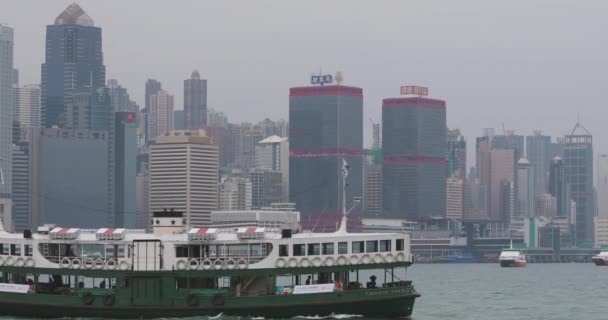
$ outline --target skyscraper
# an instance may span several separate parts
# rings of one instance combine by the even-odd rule
[[[361,88],[338,85],[295,87],[290,89],[289,121],[290,129],[289,140],[290,144],[289,185],[290,202],[295,202],[297,209],[301,214],[301,223],[305,229],[330,232],[335,230],[342,216],[342,175],[343,159],[350,165],[345,203],[349,210],[354,197],[363,197],[362,169],[363,143],[363,92]],[[349,224],[351,228],[361,225],[362,207],[357,205],[349,215]]]
[[[520,158],[517,164],[517,181],[518,191],[517,198],[518,202],[517,209],[517,214],[522,217],[531,217],[535,216],[535,202],[536,196],[534,180],[535,177],[534,170],[527,158]]]
[[[512,148],[507,149],[491,149],[489,152],[489,164],[490,168],[488,189],[489,191],[489,219],[495,221],[510,221],[515,206],[514,202],[516,195],[513,193],[516,176],[516,155],[517,151]]]
[[[385,217],[400,218],[409,218],[425,216],[446,216],[446,156],[447,152],[446,137],[446,105],[445,101],[420,97],[403,97],[405,98],[383,99],[382,111],[383,177],[383,208]]]
[[[281,137],[274,135],[259,142],[256,147],[255,158],[255,168],[267,169],[281,172],[282,178],[282,196],[285,203],[289,197],[289,143],[287,137]]]
[[[174,118],[173,120],[174,112],[174,104],[173,95],[168,94],[165,90],[161,90],[150,96],[149,131],[150,138],[149,141],[156,141],[156,138],[165,134],[173,130]]]
[[[150,131],[149,133],[150,127],[150,100],[151,96],[156,94],[163,88],[160,82],[154,79],[147,79],[145,86],[145,103],[143,111],[142,109],[142,114],[143,128],[145,140],[147,142],[153,141],[154,137],[150,137]]]
[[[222,182],[219,188],[219,210],[252,210],[252,183],[249,179],[242,177],[222,177]]]
[[[526,154],[534,173],[534,189],[536,194],[542,194],[547,192],[547,183],[549,171],[549,167],[552,156],[551,153],[551,137],[542,135],[540,131],[534,131],[534,134],[526,137]]]
[[[13,140],[15,144],[20,138],[20,131],[27,128],[39,128],[41,124],[41,104],[40,100],[41,90],[39,85],[32,84],[34,85],[27,85],[19,87],[14,87],[12,91],[13,95],[13,119],[15,130],[13,134]]]
[[[184,107],[185,125],[187,130],[191,130],[206,129],[207,125],[207,80],[201,79],[198,70],[194,70],[191,75],[191,78],[184,80]]]
[[[12,230],[12,215],[11,210],[12,206],[11,202],[12,176],[11,170],[12,166],[12,119],[13,109],[12,90],[14,82],[13,53],[13,29],[5,25],[0,24],[0,218],[4,224],[4,227],[8,230]]]
[[[211,211],[218,209],[218,151],[217,146],[212,145],[201,129],[200,131],[174,131],[166,135],[158,137],[155,143],[150,146],[150,162],[149,209],[153,212],[171,208],[184,213],[188,225],[194,227],[208,226],[211,222]]]
[[[114,204],[113,221],[113,226],[118,227],[135,228],[137,220],[136,211],[136,181],[137,171],[136,167],[137,149],[137,121],[134,113],[121,111],[114,113],[113,148],[113,200]]]
[[[462,177],[465,177],[466,173],[466,142],[464,138],[460,133],[460,129],[455,129],[453,130],[448,130],[447,135],[447,176],[449,177],[456,173]]]
[[[282,173],[278,171],[266,169],[252,168],[249,173],[249,178],[252,185],[252,208],[257,209],[265,207],[269,207],[274,203],[279,203],[284,202],[282,183]]]
[[[74,92],[85,90],[91,93],[95,92],[105,84],[105,68],[103,61],[101,28],[94,26],[94,22],[82,9],[78,4],[72,3],[56,19],[54,25],[47,25],[45,63],[42,64],[41,100],[42,110],[42,123],[44,127],[59,126],[62,115],[66,110],[66,106],[71,103]]]
[[[596,185],[597,207],[597,216],[605,218],[608,218],[608,154],[600,154],[597,158],[597,176]]]
[[[563,161],[560,157],[556,157],[551,160],[548,190],[549,194],[556,199],[556,215],[559,217],[569,217],[570,209],[570,192],[566,181]]]
[[[572,130],[565,138],[565,144],[563,152],[565,179],[569,186],[571,199],[576,203],[576,243],[593,243],[593,221],[594,213],[593,188],[593,139],[591,134],[585,129],[583,125],[578,122]]]

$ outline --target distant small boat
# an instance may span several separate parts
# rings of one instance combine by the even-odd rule
[[[474,256],[470,253],[466,252],[458,252],[456,253],[452,253],[445,257],[444,261],[442,262],[449,263],[478,263],[479,259]]]
[[[608,251],[602,251],[597,255],[592,257],[592,261],[598,266],[607,266],[608,264]]]
[[[501,267],[524,267],[528,264],[524,256],[519,249],[514,249],[511,248],[507,249],[503,249],[499,257],[499,262]]]

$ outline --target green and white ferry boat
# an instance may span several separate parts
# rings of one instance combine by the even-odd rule
[[[333,314],[355,314],[370,317],[410,317],[417,294],[410,281],[405,280],[406,268],[412,264],[409,234],[351,233],[346,231],[345,216],[338,231],[330,233],[294,232],[289,229],[252,227],[230,228],[185,228],[182,213],[166,211],[153,213],[153,232],[108,228],[93,230],[48,226],[40,227],[37,233],[26,232],[19,234],[0,231],[0,314],[34,317],[87,317],[142,318],[179,317],[222,314],[226,315],[277,318],[300,316],[325,316]]]

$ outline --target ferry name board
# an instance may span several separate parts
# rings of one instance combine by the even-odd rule
[[[323,284],[303,285],[299,285],[295,286],[293,290],[293,294],[302,294],[321,293],[325,293],[334,292],[335,286],[335,284],[331,283],[329,284]]]
[[[18,284],[4,283],[0,283],[0,292],[21,293],[28,293],[29,289],[29,285]]]
[[[330,84],[333,82],[333,76],[331,75],[312,75],[311,78],[311,84],[315,85],[319,85]]]

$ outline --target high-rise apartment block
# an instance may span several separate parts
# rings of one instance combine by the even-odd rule
[[[252,210],[252,183],[249,179],[241,177],[223,177],[221,184],[219,187],[219,210]]]
[[[207,80],[201,79],[198,70],[194,70],[191,75],[191,78],[184,80],[184,112],[185,126],[187,130],[192,130],[205,129],[207,126]]]
[[[41,99],[42,111],[42,125],[48,128],[60,125],[61,118],[65,116],[66,108],[71,102],[75,92],[85,89],[90,93],[95,92],[105,85],[105,67],[103,63],[101,28],[95,27],[92,19],[77,4],[73,3],[64,10],[56,19],[54,25],[47,25],[46,42],[46,52],[45,61],[42,65]]]
[[[287,137],[281,137],[274,135],[259,142],[256,147],[255,154],[255,168],[266,169],[280,172],[282,177],[281,186],[282,190],[281,193],[285,203],[289,198],[289,143]]]
[[[409,218],[435,216],[440,218],[446,214],[446,105],[445,101],[420,97],[404,97],[398,98],[384,99],[382,107],[383,117],[382,125],[383,179],[383,209],[385,217],[398,218]]]
[[[164,135],[173,130],[174,118],[173,120],[174,112],[174,97],[166,92],[167,91],[161,89],[161,90],[150,96],[149,130],[150,137],[149,141],[156,141],[157,137]]]
[[[285,198],[283,196],[283,185],[282,172],[273,170],[254,168],[249,171],[249,178],[252,184],[252,208],[257,209],[269,207],[274,203],[284,203]]]
[[[218,151],[217,146],[211,144],[209,138],[205,136],[204,131],[175,131],[163,136],[159,136],[154,144],[150,145],[150,162],[149,209],[153,212],[171,208],[184,213],[188,225],[193,227],[208,226],[211,221],[211,211],[218,209]]]
[[[450,219],[463,220],[465,213],[465,180],[462,176],[455,175],[446,180],[446,217]]]
[[[363,196],[362,166],[363,146],[363,92],[361,88],[338,85],[298,87],[290,88],[289,114],[290,136],[289,134],[290,162],[289,166],[290,202],[296,203],[297,210],[301,212],[301,222],[304,229],[330,232],[335,230],[342,217],[342,172],[343,160],[347,162],[350,168],[347,181],[348,185],[345,202],[349,208],[355,199]],[[356,206],[349,215],[349,224],[351,229],[361,225],[362,207]]]

